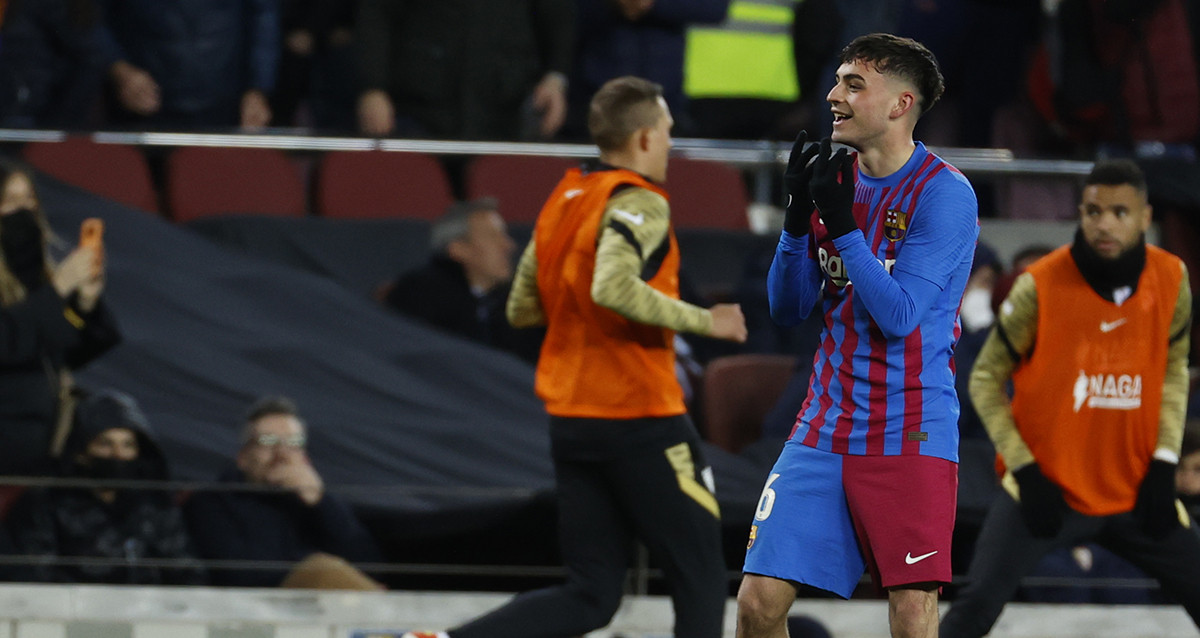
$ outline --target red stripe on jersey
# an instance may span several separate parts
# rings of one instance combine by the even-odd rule
[[[901,446],[902,454],[919,454],[920,440],[910,440],[909,432],[919,432],[923,419],[923,396],[919,374],[923,367],[921,330],[919,326],[905,339],[904,360],[904,409]]]
[[[948,166],[944,162],[939,164],[922,177],[916,185],[913,194],[912,201],[917,201],[920,197],[923,189],[930,180]],[[931,154],[923,164],[920,170],[924,170],[932,160],[934,156]]]
[[[887,385],[886,340],[876,324],[872,323],[869,329],[871,349],[868,370],[870,387],[868,400],[871,407],[868,416],[868,428],[866,436],[866,455],[884,454],[885,433],[887,422],[886,395]]]
[[[843,302],[841,314],[842,324],[846,327],[840,348],[843,364],[839,366],[838,377],[842,395],[839,405],[840,413],[836,419],[832,439],[831,451],[838,454],[848,454],[849,436],[853,429],[853,417],[856,411],[853,395],[855,381],[852,373],[854,352],[858,344],[859,336],[855,328],[853,305],[854,288],[850,287]]]
[[[828,361],[834,350],[834,343],[830,326],[830,318],[827,312],[825,319],[827,336],[821,347],[824,351],[825,364],[821,372],[819,381],[820,387],[826,390],[818,399],[818,410],[811,420],[807,431],[802,442],[806,445],[815,447],[819,440],[820,430],[825,422],[825,416],[832,403],[828,393],[833,373],[833,367]],[[798,416],[798,423],[801,415],[805,414],[810,408],[814,395],[810,388],[809,394],[804,403]]]

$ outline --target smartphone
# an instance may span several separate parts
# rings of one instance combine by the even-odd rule
[[[79,246],[94,249],[95,257],[92,267],[92,276],[99,276],[103,271],[105,258],[104,253],[103,241],[104,221],[99,218],[86,218],[81,225]]]
[[[80,232],[80,239],[79,243],[81,247],[101,248],[103,242],[102,238],[104,227],[103,219],[97,218],[87,218],[82,222]]]

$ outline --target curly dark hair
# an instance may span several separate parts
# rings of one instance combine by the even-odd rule
[[[1110,159],[1096,162],[1085,180],[1085,185],[1102,185],[1109,186],[1130,185],[1143,194],[1147,192],[1147,184],[1143,171],[1133,160],[1125,159]]]
[[[858,62],[868,64],[881,74],[897,77],[909,82],[919,91],[920,116],[929,111],[941,96],[944,90],[944,79],[937,60],[930,50],[915,40],[885,33],[874,33],[861,36],[850,42],[843,50],[838,61],[842,64]]]

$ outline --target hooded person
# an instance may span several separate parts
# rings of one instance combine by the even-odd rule
[[[74,426],[62,453],[60,475],[67,479],[96,479],[98,486],[37,488],[24,493],[4,522],[18,553],[39,557],[20,577],[34,581],[156,585],[163,584],[203,584],[206,576],[196,560],[180,509],[169,491],[123,487],[120,482],[169,480],[168,464],[146,418],[132,397],[112,390],[86,396],[78,405]],[[178,568],[147,565],[145,561],[180,560]],[[80,558],[89,559],[85,565],[76,563]]]

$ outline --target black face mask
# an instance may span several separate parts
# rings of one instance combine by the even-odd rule
[[[91,457],[87,459],[87,464],[79,463],[79,473],[86,477],[101,480],[135,480],[148,478],[148,466],[140,459],[124,460],[120,459]]]
[[[27,290],[32,290],[44,283],[46,275],[43,232],[35,212],[29,209],[22,209],[6,215],[0,215],[0,247],[3,251],[7,266]]]

